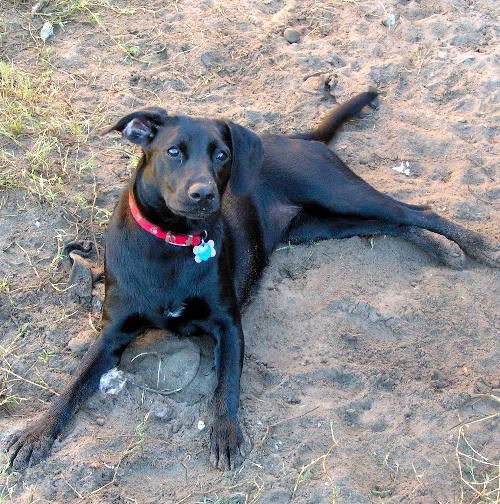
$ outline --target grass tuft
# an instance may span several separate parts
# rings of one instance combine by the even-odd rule
[[[467,428],[473,424],[496,421],[500,416],[500,412],[498,412],[487,416],[467,422],[459,426],[457,436],[455,452],[460,479],[460,504],[498,504],[500,501],[500,457],[493,460],[481,453],[478,448],[473,446],[467,435]],[[490,397],[493,401],[500,402],[499,396],[492,394]]]
[[[75,112],[64,98],[64,93],[52,80],[49,73],[34,76],[15,66],[4,62],[0,62],[0,189],[15,188],[23,190],[41,201],[53,205],[64,195],[64,187],[70,180],[76,165],[78,173],[80,145],[86,142],[91,125],[91,118],[85,118]]]

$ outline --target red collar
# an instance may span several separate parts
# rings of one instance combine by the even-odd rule
[[[173,245],[184,246],[197,246],[202,242],[201,233],[191,235],[173,234],[170,231],[166,232],[143,217],[135,201],[132,191],[131,189],[129,192],[129,205],[132,215],[137,223],[142,229],[155,236]]]

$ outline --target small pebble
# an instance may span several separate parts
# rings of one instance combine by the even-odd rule
[[[447,59],[448,55],[449,54],[445,51],[441,51],[443,50],[439,51],[438,52],[438,57],[441,59]]]
[[[79,333],[70,340],[67,345],[68,349],[73,353],[78,356],[82,356],[86,353],[92,342],[95,338],[95,333],[91,330],[87,330]]]
[[[203,420],[199,420],[197,426],[198,430],[200,430],[200,431],[204,429],[205,429],[205,422]]]
[[[103,417],[100,417],[96,418],[96,424],[100,426],[106,425],[105,424],[105,419]]]
[[[54,33],[53,26],[50,22],[46,22],[43,26],[40,32],[40,36],[43,42],[46,42],[48,38],[50,38]]]
[[[396,16],[393,14],[389,14],[383,21],[382,19],[382,24],[387,27],[390,28],[394,27],[396,24]]]
[[[151,412],[155,415],[155,417],[161,420],[168,422],[173,418],[174,414],[174,410],[170,404],[164,403],[160,401],[154,401],[151,408]]]
[[[284,32],[284,38],[291,44],[293,43],[297,43],[300,39],[300,35],[299,31],[296,30],[291,28],[287,28]]]

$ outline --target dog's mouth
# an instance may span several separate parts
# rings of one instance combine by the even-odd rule
[[[195,209],[185,210],[171,209],[173,213],[181,217],[186,218],[192,220],[204,220],[216,214],[220,209],[216,208],[214,209]]]

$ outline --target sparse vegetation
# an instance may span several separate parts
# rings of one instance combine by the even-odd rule
[[[487,416],[465,422],[458,427],[455,454],[459,471],[461,487],[460,490],[460,504],[498,504],[500,501],[500,459],[498,456],[494,459],[486,457],[481,451],[479,447],[475,447],[466,431],[469,427],[479,423],[494,423],[500,416],[500,411]],[[500,404],[500,398],[496,395],[491,394],[485,398]]]
[[[74,166],[79,167],[80,145],[86,142],[92,118],[86,118],[74,111],[70,104],[64,99],[64,91],[53,82],[49,74],[33,75],[11,64],[0,61],[0,144],[2,148],[0,152],[0,189],[13,188],[22,189],[44,203],[53,204],[63,195],[64,187],[74,174]]]

